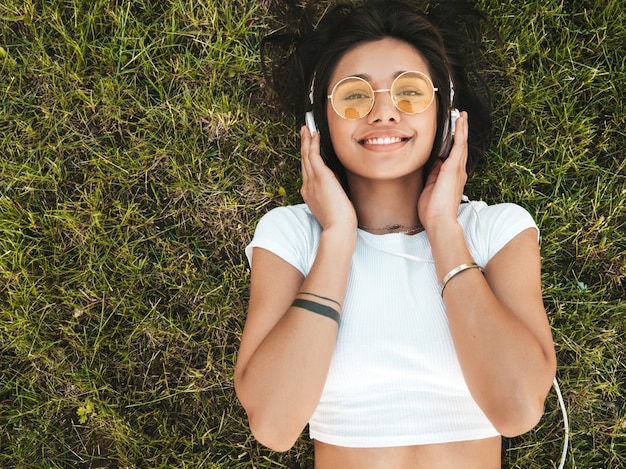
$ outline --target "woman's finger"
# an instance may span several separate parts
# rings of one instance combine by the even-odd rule
[[[301,168],[304,181],[310,178],[312,172],[310,163],[309,159],[311,143],[311,137],[308,129],[306,126],[302,126],[300,130],[301,142]]]
[[[463,111],[457,119],[453,146],[448,159],[453,161],[465,168],[468,154],[468,117],[467,112]]]
[[[309,149],[308,160],[310,164],[311,170],[314,172],[324,171],[328,170],[328,168],[323,160],[321,156],[320,143],[320,136],[319,132],[315,132],[310,138],[310,144]]]
[[[306,176],[311,178],[330,171],[323,160],[320,153],[320,136],[318,132],[314,133],[311,137],[308,128],[304,127],[302,131],[302,145],[301,149],[302,155],[302,163],[306,172]]]

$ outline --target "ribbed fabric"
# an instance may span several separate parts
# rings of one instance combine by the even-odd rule
[[[437,443],[485,438],[499,434],[470,395],[461,372],[440,293],[429,243],[425,233],[409,236],[398,234],[375,235],[360,230],[353,257],[334,355],[321,399],[309,423],[310,437],[330,444],[352,447],[377,447]],[[306,276],[314,260],[319,241],[320,227],[305,205],[276,208],[263,217],[246,252],[252,262],[252,247],[264,247],[294,265]],[[482,202],[460,205],[459,220],[464,228],[467,242],[474,259],[482,266],[512,238],[526,228],[536,226],[528,213],[513,203],[489,206]],[[410,260],[390,253],[406,254],[418,257],[424,261]]]

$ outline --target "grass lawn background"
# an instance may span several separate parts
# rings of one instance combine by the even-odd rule
[[[260,71],[258,43],[265,34],[286,27],[290,17],[277,1],[263,0],[1,0],[0,9],[0,468],[128,467],[165,468],[312,468],[311,443],[305,435],[289,453],[275,454],[254,442],[232,387],[233,368],[247,303],[248,270],[243,251],[260,216],[274,206],[300,202],[297,122],[279,112],[266,90]],[[558,353],[558,376],[569,412],[572,440],[566,468],[626,468],[626,308],[624,301],[626,266],[626,106],[626,1],[480,1],[505,40],[502,48],[488,42],[494,66],[487,73],[496,100],[496,135],[487,161],[469,181],[467,193],[474,199],[518,202],[534,215],[542,231],[544,294]],[[503,467],[553,468],[560,458],[564,430],[554,391],[548,397],[544,419],[533,432],[503,442]],[[309,1],[320,12],[329,3]]]

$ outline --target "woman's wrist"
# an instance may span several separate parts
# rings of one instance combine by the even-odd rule
[[[431,245],[434,249],[440,244],[444,246],[448,243],[464,239],[464,235],[463,228],[460,224],[457,219],[435,219],[437,220],[432,220],[425,225],[425,230]]]
[[[337,224],[324,228],[320,237],[320,243],[323,240],[347,247],[352,246],[352,250],[356,244],[357,232],[357,226],[345,222],[345,224]]]
[[[431,229],[427,230],[427,234],[432,250],[439,282],[441,282],[447,273],[461,265],[474,263],[475,262],[467,246],[462,226],[455,220],[451,221],[453,222],[436,224]]]

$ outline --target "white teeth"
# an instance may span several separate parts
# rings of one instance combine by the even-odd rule
[[[394,143],[398,143],[402,141],[402,139],[398,137],[389,137],[385,138],[377,138],[369,139],[364,141],[364,144],[375,145],[388,145]]]

